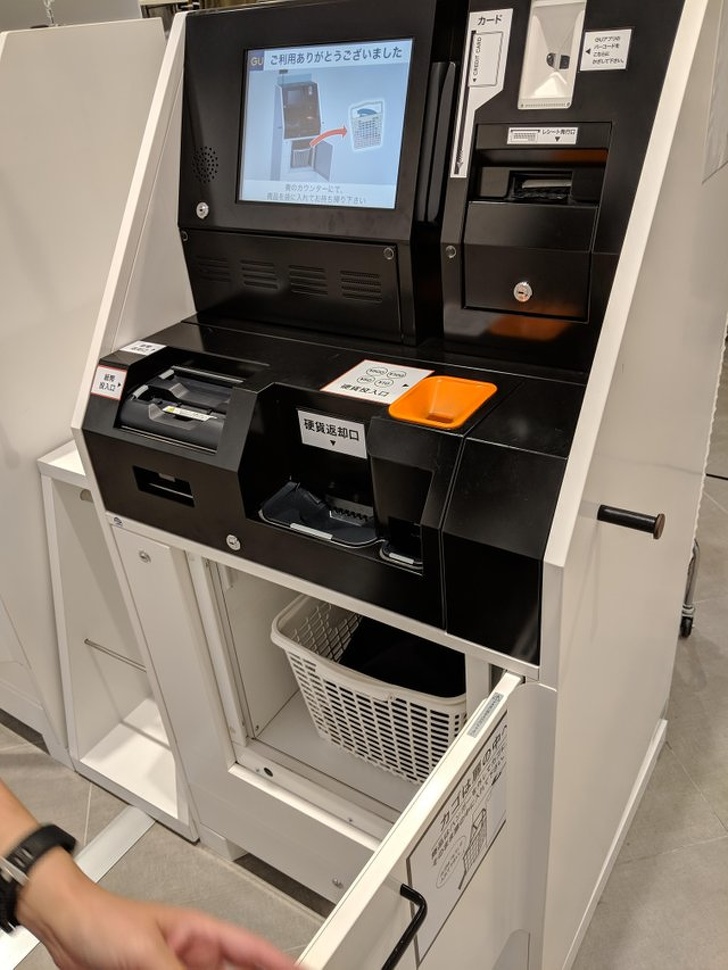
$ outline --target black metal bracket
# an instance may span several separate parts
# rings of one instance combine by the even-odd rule
[[[405,951],[413,939],[427,915],[427,903],[424,897],[406,884],[401,884],[400,889],[400,895],[415,905],[416,909],[413,918],[383,965],[381,970],[392,970],[399,962]]]

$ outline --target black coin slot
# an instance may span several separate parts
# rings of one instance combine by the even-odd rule
[[[263,521],[315,537],[351,547],[360,547],[372,544],[379,539],[372,508],[328,495],[322,499],[297,482],[288,482],[262,505],[259,514]]]
[[[134,466],[133,470],[138,489],[150,494],[186,505],[193,508],[195,503],[190,483],[184,480],[152,470]]]

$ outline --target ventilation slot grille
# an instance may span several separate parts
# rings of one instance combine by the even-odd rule
[[[218,173],[219,165],[217,152],[212,148],[208,146],[203,146],[194,153],[192,160],[192,166],[194,174],[200,183],[206,184],[214,180]]]
[[[243,283],[244,287],[259,289],[278,289],[279,285],[274,263],[266,261],[246,260],[241,260],[240,264],[242,273]]]
[[[204,279],[214,282],[229,283],[232,279],[230,267],[227,259],[223,257],[201,256],[196,256],[196,263],[199,275]]]
[[[352,271],[341,271],[340,276],[342,296],[344,299],[360,301],[371,303],[382,303],[382,288],[381,277],[375,273],[367,273]]]
[[[328,296],[328,289],[325,270],[319,267],[311,267],[296,265],[289,266],[289,276],[291,291],[297,295]]]

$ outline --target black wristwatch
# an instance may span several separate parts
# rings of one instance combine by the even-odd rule
[[[60,847],[72,854],[77,841],[70,835],[55,825],[42,825],[23,840],[5,857],[0,856],[0,931],[10,932],[19,925],[16,916],[16,907],[18,891],[27,883],[29,873],[33,865],[47,852],[56,847]]]

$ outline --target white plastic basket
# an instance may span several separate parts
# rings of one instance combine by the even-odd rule
[[[339,661],[361,619],[359,615],[328,603],[301,596],[275,617],[271,632],[272,641],[285,651],[316,729],[321,736],[360,758],[414,782],[424,781],[466,721],[465,696],[442,698],[392,685],[339,665]]]

